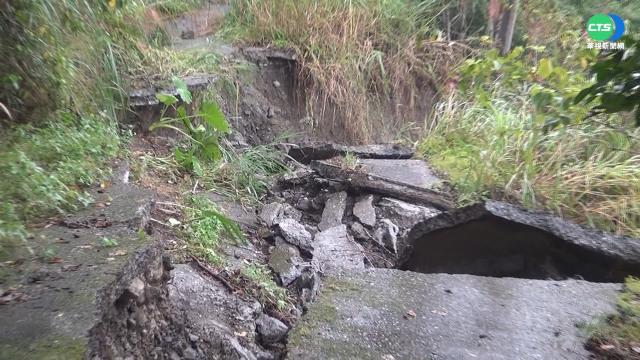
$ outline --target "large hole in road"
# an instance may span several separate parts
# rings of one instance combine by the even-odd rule
[[[438,230],[425,234],[414,242],[412,251],[407,260],[399,268],[422,273],[436,273],[469,274],[487,276],[561,280],[571,278],[582,279],[595,282],[622,282],[625,276],[630,273],[623,265],[604,255],[572,244],[554,235],[532,227],[512,222],[493,216],[487,216],[452,227]]]

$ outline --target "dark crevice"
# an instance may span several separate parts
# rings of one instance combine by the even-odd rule
[[[438,273],[469,274],[485,276],[561,280],[571,278],[599,282],[622,282],[626,275],[633,274],[633,270],[617,260],[600,253],[577,246],[547,232],[525,225],[513,222],[491,215],[487,215],[478,219],[472,220],[449,228],[436,230],[426,234],[414,241],[407,260],[399,266],[400,269],[424,273]]]

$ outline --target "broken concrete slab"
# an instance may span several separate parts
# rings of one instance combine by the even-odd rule
[[[264,205],[260,213],[259,217],[266,225],[270,227],[276,224],[276,220],[282,211],[283,204],[274,202]]]
[[[262,308],[258,301],[249,301],[228,291],[226,288],[211,278],[203,275],[188,264],[178,264],[172,272],[173,279],[169,286],[169,292],[170,306],[183,313],[185,317],[184,321],[189,328],[189,333],[207,341],[199,343],[204,348],[199,358],[216,358],[257,359],[256,353],[262,352],[253,342],[256,331],[254,320],[262,313]],[[244,346],[239,343],[235,333],[246,333],[247,342],[243,341]]]
[[[414,153],[411,149],[405,146],[394,144],[376,144],[356,146],[351,146],[328,143],[310,143],[292,146],[287,153],[294,159],[302,163],[307,164],[313,160],[324,160],[339,156],[343,156],[347,154],[351,154],[361,159],[408,159],[412,157]]]
[[[584,348],[584,338],[578,326],[614,311],[616,295],[621,285],[571,280],[558,282],[509,278],[488,278],[469,275],[423,274],[386,269],[372,269],[358,273],[327,278],[318,299],[290,332],[288,344],[288,359],[356,358],[361,359],[411,359],[415,358],[454,359],[584,359],[590,356]]]
[[[276,224],[276,225],[285,241],[296,246],[305,252],[310,253],[313,251],[312,239],[312,235],[308,232],[304,226],[295,220],[291,219],[284,219]]]
[[[277,224],[280,221],[287,218],[292,219],[299,222],[303,214],[292,206],[286,203],[274,203],[265,204],[260,213],[260,218],[266,225],[270,227]]]
[[[436,190],[441,186],[443,182],[423,160],[410,159],[402,160],[363,159],[358,161],[362,171],[368,174],[376,176],[399,183],[432,190]]]
[[[391,198],[385,197],[380,200],[377,204],[376,215],[382,218],[388,218],[402,230],[406,230],[410,229],[419,222],[435,216],[442,212],[438,209],[411,204],[406,202]]]
[[[375,209],[373,205],[374,195],[366,195],[355,202],[353,209],[353,215],[360,220],[361,223],[370,227],[374,226],[376,222],[376,213]]]
[[[160,247],[152,244],[151,237],[145,233],[155,202],[155,193],[128,183],[128,168],[126,163],[121,163],[120,169],[115,169],[111,184],[105,188],[97,187],[90,190],[95,202],[90,206],[74,214],[68,215],[57,224],[52,224],[40,229],[30,229],[34,236],[28,243],[36,255],[52,250],[55,256],[51,261],[43,261],[41,257],[28,256],[24,262],[4,269],[5,277],[3,287],[15,287],[21,295],[21,300],[0,306],[0,353],[11,350],[12,358],[36,358],[36,353],[45,349],[54,341],[69,345],[69,355],[81,357],[91,340],[88,336],[90,329],[100,323],[102,315],[109,310],[105,302],[116,299],[130,285],[134,278],[145,279],[143,275],[149,265],[158,259]],[[139,282],[131,286],[131,290],[137,291],[140,287]],[[31,344],[43,345],[38,350],[35,346]],[[118,244],[110,248],[105,245]]]
[[[342,220],[346,207],[347,193],[343,191],[329,195],[325,203],[324,209],[322,215],[321,221],[317,227],[322,231],[342,224]]]
[[[478,275],[527,277],[536,279],[578,277],[592,281],[621,282],[626,276],[640,274],[640,240],[628,237],[618,236],[580,226],[572,222],[543,212],[527,210],[517,206],[495,201],[483,203],[440,214],[416,224],[407,236],[406,247],[399,252],[400,263],[404,263],[403,268],[424,272],[470,273]],[[509,274],[508,269],[517,269]]]
[[[269,257],[268,265],[278,276],[282,285],[286,287],[294,281],[301,275],[301,270],[297,267],[302,261],[298,249],[294,246],[278,238],[276,244]]]
[[[219,209],[223,212],[225,216],[239,224],[244,230],[255,230],[258,226],[258,217],[256,214],[256,209],[252,207],[244,205],[225,196],[214,193],[208,193],[207,198],[213,202],[216,206]]]
[[[430,180],[418,180],[420,171],[414,171],[410,177],[403,181],[398,181],[406,171],[400,166],[390,164],[387,170],[397,172],[391,175],[384,175],[384,166],[372,166],[356,169],[350,169],[325,161],[312,161],[310,166],[326,179],[338,180],[356,190],[364,190],[399,199],[413,203],[417,203],[446,210],[454,208],[454,204],[451,195],[438,189],[435,182]],[[376,161],[392,163],[406,161],[408,160],[376,160]],[[423,161],[421,166],[427,167]],[[376,172],[371,174],[369,170]]]
[[[314,241],[313,264],[316,268],[326,273],[333,273],[348,270],[350,271],[364,269],[364,257],[362,249],[351,239],[347,232],[346,225],[341,225],[327,229],[316,234]]]

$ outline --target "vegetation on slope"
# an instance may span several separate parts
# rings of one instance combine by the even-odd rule
[[[464,48],[453,42],[448,42],[436,26],[438,17],[450,7],[446,1],[367,0],[356,1],[267,0],[243,0],[234,2],[226,26],[227,36],[262,45],[291,48],[298,54],[301,64],[298,77],[301,88],[306,90],[309,108],[324,122],[314,126],[333,127],[345,132],[347,139],[353,142],[367,142],[379,128],[396,129],[406,124],[390,124],[387,114],[381,114],[385,102],[391,100],[399,119],[410,116],[419,102],[429,100],[423,95],[440,80],[445,78],[450,67],[458,61]]]
[[[554,58],[542,56],[534,49],[516,48],[508,57],[497,57],[493,51],[486,52],[482,58],[467,61],[460,71],[461,77],[460,91],[442,102],[436,112],[436,125],[428,130],[420,146],[421,153],[439,169],[447,173],[461,195],[461,202],[474,201],[484,197],[511,199],[533,208],[545,208],[587,224],[614,232],[638,236],[640,231],[640,130],[635,127],[631,114],[614,115],[602,114],[585,119],[590,113],[590,105],[575,102],[575,96],[591,83],[579,63],[589,63],[595,60],[595,53],[574,49],[573,58],[564,58],[565,64]]]
[[[116,120],[123,110],[124,100],[120,68],[132,39],[131,30],[125,19],[135,15],[135,6],[120,9],[91,5],[87,2],[74,0],[51,2],[29,0],[4,2],[0,7],[0,22],[5,31],[0,47],[4,60],[0,66],[0,101],[9,112],[0,118],[2,142],[0,149],[0,170],[4,177],[0,185],[0,198],[3,208],[0,214],[0,258],[4,256],[20,242],[25,241],[27,221],[34,222],[46,215],[71,209],[88,200],[82,188],[107,174],[105,162],[117,154],[122,139]]]

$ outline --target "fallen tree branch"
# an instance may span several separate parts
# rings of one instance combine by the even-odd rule
[[[220,281],[229,291],[233,293],[237,291],[237,289],[231,285],[228,281],[217,273],[213,272],[208,266],[204,264],[198,259],[194,256],[190,255],[191,258],[198,266],[201,269],[211,276]]]

